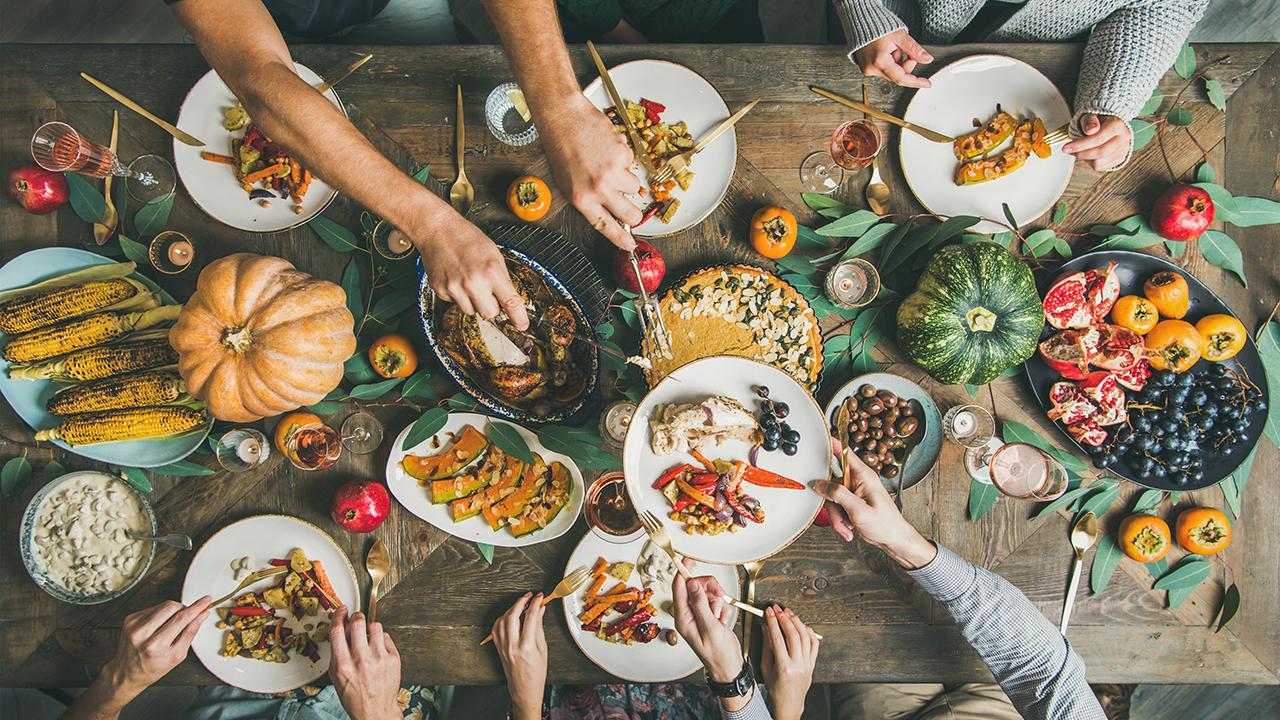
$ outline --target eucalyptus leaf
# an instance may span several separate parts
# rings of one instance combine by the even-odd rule
[[[1083,486],[1068,490],[1064,494],[1053,500],[1041,506],[1031,518],[1037,520],[1053,513],[1062,508],[1067,506],[1075,500],[1094,491],[1097,485],[1091,485],[1089,486]]]
[[[1210,183],[1216,182],[1216,173],[1213,167],[1208,161],[1204,161],[1197,167],[1196,174],[1196,181]]]
[[[318,215],[309,221],[307,225],[328,245],[333,249],[345,253],[362,248],[353,231],[324,216]]]
[[[830,207],[816,211],[821,215],[830,219],[837,219],[849,213],[850,209],[843,207]]]
[[[988,512],[995,502],[999,495],[997,489],[991,484],[981,482],[977,480],[971,480],[969,491],[967,514],[970,521],[978,521]]]
[[[914,223],[910,220],[900,223],[890,235],[884,239],[880,249],[880,258],[882,259],[894,253],[898,245],[910,230]]]
[[[1144,120],[1135,118],[1129,121],[1133,136],[1133,151],[1135,152],[1139,150],[1149,143],[1155,137],[1156,127],[1154,123]]]
[[[1199,585],[1209,574],[1211,570],[1211,564],[1206,562],[1196,555],[1189,555],[1182,563],[1155,582],[1154,589],[1167,591],[1193,588]]]
[[[1059,201],[1055,206],[1051,218],[1052,225],[1061,223],[1065,220],[1068,210],[1068,204],[1064,201]]]
[[[118,469],[122,472],[125,482],[140,492],[148,493],[153,490],[153,485],[143,470],[139,468],[131,467],[122,467]]]
[[[370,400],[379,398],[392,390],[404,382],[404,378],[394,378],[378,382],[367,384],[358,385],[354,387],[349,391],[344,399],[359,400]]]
[[[854,209],[841,201],[828,195],[812,192],[805,192],[801,194],[803,200],[808,207],[816,211],[833,208],[844,209],[843,215]]]
[[[1090,512],[1099,517],[1105,514],[1119,496],[1120,490],[1120,483],[1112,481],[1105,481],[1100,489],[1089,496],[1081,507],[1081,514]],[[1097,487],[1098,483],[1088,487]]]
[[[340,285],[345,293],[346,305],[353,317],[354,323],[353,328],[359,328],[365,313],[363,295],[360,276],[356,258],[352,257],[346,265],[341,278]]]
[[[430,370],[426,369],[420,369],[411,375],[405,382],[401,390],[402,396],[406,398],[414,398],[435,399],[439,396],[431,387],[431,380],[433,376]]]
[[[1014,216],[1011,209],[1008,204],[1002,202],[1001,205],[1002,211],[1005,217],[1009,222],[1011,230],[1016,230],[1020,225]]]
[[[1257,332],[1257,346],[1269,386],[1268,408],[1268,420],[1265,427],[1265,433],[1275,446],[1280,447],[1280,324],[1270,320]]]
[[[1203,256],[1211,264],[1228,270],[1236,274],[1244,285],[1248,288],[1248,283],[1245,277],[1242,253],[1235,241],[1224,233],[1214,230],[1207,230],[1201,236],[1198,245]]]
[[[857,237],[881,220],[880,216],[869,210],[859,209],[815,230],[818,234],[830,237],[847,237],[852,238]]]
[[[106,211],[105,198],[101,191],[82,176],[75,173],[63,173],[68,185],[70,203],[77,216],[86,223],[92,224],[101,222],[104,218]]]
[[[353,384],[361,384],[375,381],[379,377],[368,360],[366,350],[359,348],[344,364],[344,379]]]
[[[430,165],[428,164],[423,167],[411,176],[420,183],[426,186],[429,175]]]
[[[141,266],[150,262],[148,249],[146,245],[133,240],[122,233],[118,233],[117,238],[122,251],[127,258],[137,263]]]
[[[812,229],[805,226],[797,226],[797,246],[820,250],[826,250],[830,245],[826,238],[820,235]]]
[[[42,471],[42,480],[47,483],[63,475],[67,472],[64,466],[56,460],[50,460],[44,467]]]
[[[1157,88],[1152,93],[1150,97],[1139,111],[1138,115],[1152,115],[1156,113],[1162,105],[1166,95]]]
[[[25,456],[20,456],[9,459],[0,470],[0,497],[7,501],[14,499],[26,486],[32,475],[32,466]]]
[[[964,386],[967,393],[971,399],[976,398],[982,386],[975,385],[969,384],[965,384]]]
[[[1179,126],[1187,126],[1193,124],[1194,118],[1190,110],[1182,107],[1175,107],[1170,109],[1166,116],[1166,120],[1170,125]]]
[[[1195,72],[1197,66],[1195,52],[1188,42],[1184,42],[1176,58],[1174,65],[1175,72],[1184,79],[1190,79]]]
[[[820,273],[820,269],[813,259],[798,255],[793,254],[782,257],[776,261],[777,266],[782,268],[788,271],[808,277],[813,277]]]
[[[449,413],[443,408],[436,407],[426,410],[410,427],[401,446],[401,450],[406,452],[432,437],[442,429],[447,422]]]
[[[416,307],[418,303],[418,294],[415,290],[405,292],[397,292],[385,295],[375,302],[370,312],[371,316],[386,325],[390,325],[403,313],[412,307]]]
[[[1132,509],[1132,513],[1137,513],[1157,507],[1163,500],[1165,496],[1165,491],[1154,489],[1148,489],[1140,493]]]
[[[1234,198],[1236,208],[1234,215],[1227,221],[1239,227],[1248,227],[1267,224],[1280,223],[1280,202],[1266,198],[1247,196],[1238,196]]]
[[[1059,255],[1065,258],[1072,258],[1072,249],[1062,237],[1055,237],[1054,242],[1054,250],[1058,252]]]
[[[1006,230],[995,233],[991,238],[992,242],[1002,245],[1007,245],[1013,238],[1013,232],[1009,230]]]
[[[1163,243],[1167,252],[1171,257],[1176,258],[1180,257],[1185,250],[1187,243],[1179,241],[1171,241],[1167,240]]]
[[[489,431],[490,438],[498,449],[524,463],[533,463],[533,454],[524,438],[514,426],[503,422],[491,421]]]
[[[1024,242],[1035,257],[1041,257],[1054,249],[1055,240],[1058,238],[1056,234],[1051,228],[1046,228],[1036,231],[1025,237]]]
[[[1110,581],[1118,565],[1123,553],[1111,534],[1107,533],[1100,538],[1097,549],[1095,552],[1090,570],[1090,590],[1093,595],[1100,595]]]
[[[1145,564],[1152,577],[1157,580],[1167,573],[1168,569],[1168,562],[1166,558],[1162,558],[1156,561]]]
[[[318,415],[332,415],[341,411],[346,407],[344,403],[335,401],[322,401],[306,406],[307,410]]]
[[[481,543],[476,543],[476,547],[479,554],[485,561],[487,565],[492,565],[495,550],[493,544]]]
[[[1227,588],[1225,592],[1216,618],[1217,622],[1215,633],[1220,632],[1233,618],[1236,614],[1239,608],[1241,600],[1241,596],[1238,587],[1233,581]]]
[[[1221,111],[1226,111],[1226,98],[1224,90],[1220,82],[1216,79],[1204,78],[1206,94],[1211,105]]]
[[[1229,509],[1234,517],[1239,518],[1241,513],[1241,500],[1245,486],[1250,476],[1257,450],[1256,445],[1237,468],[1219,484]]]
[[[180,460],[164,466],[149,468],[150,472],[160,475],[179,477],[191,477],[206,476],[214,474],[213,470],[203,465],[185,460]]]
[[[163,197],[152,200],[143,205],[134,215],[134,223],[135,231],[139,236],[144,238],[153,237],[165,229],[173,207],[175,195],[171,193]]]
[[[887,237],[895,231],[898,226],[888,223],[881,223],[870,228],[849,246],[840,257],[840,261],[859,256],[867,253],[880,247]]]

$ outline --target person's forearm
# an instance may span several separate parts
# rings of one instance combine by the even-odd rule
[[[127,684],[109,662],[89,687],[64,711],[58,720],[116,720],[123,709],[140,691],[127,688]]]
[[[552,124],[563,115],[556,110],[561,103],[581,97],[581,91],[574,73],[563,39],[553,0],[484,0],[484,4],[499,34],[518,84],[524,93],[536,124],[542,127]]]
[[[905,23],[879,0],[833,0],[850,46],[850,53],[889,33],[906,27]]]

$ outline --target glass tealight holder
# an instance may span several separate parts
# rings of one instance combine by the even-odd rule
[[[513,146],[521,146],[530,144],[538,138],[538,132],[532,121],[524,119],[512,96],[524,97],[519,88],[514,82],[508,82],[495,87],[487,97],[485,105],[485,114],[488,127],[495,138],[504,143]]]
[[[609,404],[601,414],[598,428],[601,438],[615,447],[622,447],[633,416],[638,407],[636,403],[624,400]]]
[[[415,248],[407,236],[384,219],[380,219],[374,227],[372,234],[372,245],[377,253],[388,260],[401,260],[412,254]]]
[[[972,404],[951,407],[943,417],[943,429],[945,437],[949,440],[967,448],[979,448],[984,446],[993,438],[995,431],[995,420],[991,413],[984,407]]]
[[[154,269],[163,274],[170,275],[180,274],[190,268],[195,260],[196,250],[194,241],[188,236],[178,231],[167,230],[155,235],[148,247],[148,258]]]
[[[263,464],[270,456],[270,444],[264,434],[253,428],[242,428],[229,431],[220,437],[215,450],[216,459],[223,468],[231,472],[243,472]]]
[[[828,272],[825,280],[824,291],[828,300],[837,307],[849,309],[865,306],[874,300],[880,289],[880,278],[877,270],[871,263],[861,258],[850,258],[839,263]]]

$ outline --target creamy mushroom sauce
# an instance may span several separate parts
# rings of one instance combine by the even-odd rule
[[[134,494],[119,480],[107,475],[94,473],[82,475],[59,486],[44,499],[38,509],[35,522],[33,544],[34,553],[52,581],[74,593],[90,596],[113,592],[127,585],[140,572],[147,555],[146,543],[130,539],[127,532],[149,536],[151,529],[147,514]]]

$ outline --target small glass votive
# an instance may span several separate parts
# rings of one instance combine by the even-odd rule
[[[270,454],[270,446],[264,434],[253,428],[243,428],[229,431],[219,439],[215,452],[216,459],[223,468],[231,472],[240,472],[249,470],[265,462]]]
[[[178,231],[166,230],[156,235],[148,246],[148,257],[151,264],[158,272],[169,275],[174,275],[182,273],[190,267],[194,261],[196,252],[195,244],[190,237]]]
[[[372,245],[377,253],[388,260],[399,260],[409,256],[414,250],[413,244],[405,234],[385,220],[380,219],[374,227],[372,234]]]
[[[827,299],[836,306],[842,308],[853,308],[862,307],[873,301],[880,289],[880,278],[876,269],[871,263],[861,258],[850,258],[839,263],[830,270],[826,276],[824,290]]]
[[[943,417],[943,432],[947,439],[967,448],[977,448],[985,446],[993,437],[995,430],[995,420],[991,413],[982,406],[969,404],[951,407]]]
[[[522,115],[515,98],[519,98],[520,105],[524,106],[523,95],[516,83],[508,82],[495,87],[487,97],[485,105],[485,114],[488,127],[495,138],[504,143],[513,146],[522,146],[534,142],[538,137],[538,132],[531,119],[527,119]],[[528,113],[527,106],[523,112]]]
[[[638,408],[637,404],[624,400],[609,404],[602,413],[599,422],[599,432],[601,437],[615,447],[621,447],[625,441],[626,435],[635,412]]]

